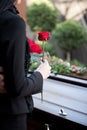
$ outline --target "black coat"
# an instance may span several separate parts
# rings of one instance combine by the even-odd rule
[[[38,93],[39,93],[42,91],[43,81],[42,75],[38,72],[34,72],[28,79],[27,76],[26,77],[28,70],[29,64],[26,64],[30,62],[30,55],[27,54],[29,54],[26,46],[28,46],[26,42],[26,27],[25,23],[22,18],[18,15],[16,10],[14,6],[0,14],[0,66],[3,66],[4,70],[5,81],[5,85],[7,92],[7,94],[0,94],[0,113],[9,114],[15,114],[26,113],[30,112],[33,107],[33,104],[31,95]]]

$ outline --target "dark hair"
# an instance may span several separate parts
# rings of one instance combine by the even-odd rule
[[[0,13],[4,12],[6,10],[12,6],[13,6],[13,3],[17,0],[0,0]]]

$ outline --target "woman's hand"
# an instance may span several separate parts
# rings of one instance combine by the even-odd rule
[[[36,70],[37,71],[39,71],[42,75],[43,79],[47,79],[49,76],[51,72],[51,67],[46,59],[45,58],[44,62],[42,62]]]
[[[5,88],[4,75],[1,73],[3,73],[3,69],[0,65],[0,93],[7,93],[6,89]]]

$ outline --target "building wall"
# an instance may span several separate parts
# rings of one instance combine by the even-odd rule
[[[25,21],[27,21],[26,16],[26,0],[21,0],[21,3],[20,0],[17,2],[16,1],[16,6],[19,11],[21,16],[22,16]],[[19,2],[19,3],[18,4],[18,2]]]

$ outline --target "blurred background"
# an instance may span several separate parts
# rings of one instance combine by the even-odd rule
[[[50,53],[51,57],[52,56],[58,57],[58,58],[68,62],[71,64],[75,64],[76,65],[81,66],[81,70],[82,72],[82,68],[84,72],[84,67],[87,67],[87,61],[86,57],[87,53],[87,0],[40,0],[23,0],[21,1],[19,0],[17,4],[17,8],[19,9],[20,14],[24,19],[26,23],[26,31],[27,37],[29,37],[35,41],[38,42],[37,39],[37,32],[42,31],[49,31],[51,35],[50,39],[47,44],[45,50]]]

